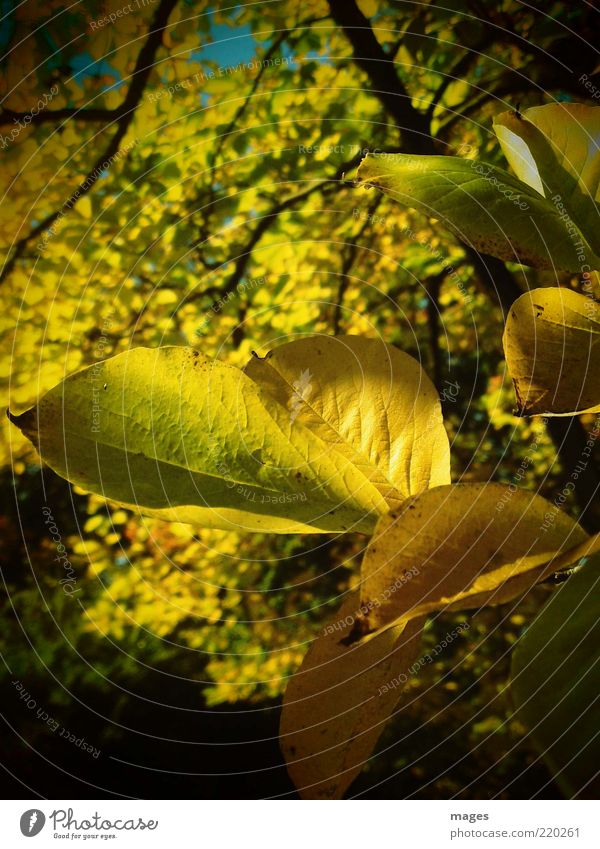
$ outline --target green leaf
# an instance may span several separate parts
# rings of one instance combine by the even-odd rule
[[[36,446],[43,461],[64,478],[83,488],[151,516],[216,528],[275,531],[279,533],[358,530],[368,534],[387,507],[379,492],[354,465],[341,462],[323,441],[300,422],[292,421],[289,411],[271,399],[241,370],[209,359],[191,348],[166,347],[157,349],[137,348],[96,364],[69,377],[41,398],[35,407],[12,420]]]
[[[303,338],[278,347],[263,358],[253,357],[246,367],[245,372],[277,401],[288,409],[296,421],[305,425],[346,461],[356,466],[376,487],[391,507],[397,506],[406,498],[428,487],[450,483],[450,452],[437,391],[415,359],[380,340],[355,336],[321,337]]]
[[[286,689],[280,727],[280,745],[288,766],[288,771],[302,798],[331,799],[340,798],[364,765],[398,702],[411,665],[419,652],[424,621],[418,620],[388,630],[365,644],[349,646],[343,642],[350,632],[359,601],[357,592],[351,594],[308,651],[301,667],[291,678]]]
[[[475,249],[502,259],[540,268],[580,271],[582,263],[575,243],[580,242],[588,264],[593,268],[600,268],[600,261],[576,227],[571,232],[555,206],[527,185],[503,170],[477,161],[443,156],[417,156],[401,154],[367,155],[359,167],[358,178],[364,185],[376,187],[399,202],[440,220],[463,241]]]
[[[519,178],[548,198],[564,204],[565,209],[596,251],[600,250],[600,209],[596,202],[600,197],[600,150],[597,145],[600,134],[600,108],[581,104],[555,103],[528,109],[518,116],[514,111],[503,113],[494,119],[494,128],[506,158]]]
[[[545,499],[530,492],[498,483],[467,483],[434,488],[406,501],[399,511],[393,511],[381,518],[364,557],[361,572],[361,610],[353,634],[356,639],[397,623],[438,611],[459,610],[503,603],[525,592],[551,572],[573,562],[566,553],[590,540],[576,522]],[[577,560],[581,555],[577,548],[572,555]]]
[[[556,781],[566,795],[596,798],[600,787],[598,768],[600,757],[600,737],[598,733],[598,687],[600,680],[600,621],[599,616],[600,576],[600,555],[596,554],[552,594],[548,602],[517,644],[512,656],[511,689],[518,719],[529,729],[531,737],[553,774]]]
[[[566,289],[545,288],[531,291],[521,296],[511,307],[504,333],[503,341],[507,365],[514,384],[520,415],[573,415],[579,412],[600,412],[600,303],[591,298]]]

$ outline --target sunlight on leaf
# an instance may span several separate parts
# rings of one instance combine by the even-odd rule
[[[589,538],[577,523],[537,495],[499,484],[466,484],[435,488],[408,500],[399,513],[383,517],[363,561],[361,590],[353,592],[311,647],[298,673],[291,678],[286,692],[281,723],[281,744],[291,777],[303,798],[340,798],[372,752],[384,724],[394,710],[412,671],[412,663],[418,653],[427,613],[504,603],[525,592],[546,576],[600,550],[600,535]],[[367,627],[373,635],[360,641]]]
[[[157,349],[136,348],[73,374],[41,398],[36,407],[11,420],[34,442],[43,461],[63,477],[83,488],[151,516],[216,528],[272,531],[281,533],[356,530],[368,533],[387,506],[377,490],[354,465],[331,453],[327,445],[300,422],[292,421],[288,411],[259,390],[253,381],[236,368],[207,358],[192,348],[166,347]]]
[[[513,110],[495,117],[494,129],[506,157],[518,177],[556,204],[560,202],[596,251],[600,250],[599,226],[600,222],[600,208],[597,203],[600,193],[600,108],[571,103],[557,103],[528,109],[518,116]]]
[[[245,369],[246,373],[277,401],[289,409],[294,418],[315,433],[330,447],[356,466],[376,487],[392,508],[407,497],[429,487],[450,483],[450,458],[448,437],[444,428],[439,399],[435,388],[416,360],[382,341],[355,336],[322,337],[300,339],[276,348],[264,358],[253,357]]]
[[[355,628],[356,637],[374,632],[391,624],[438,611],[459,610],[505,602],[526,591],[556,568],[560,555],[587,541],[587,535],[576,522],[541,496],[500,483],[472,483],[439,487],[412,498],[399,510],[381,518],[364,557],[361,574],[361,602],[366,612],[358,618]]]
[[[499,258],[539,268],[578,271],[582,266],[574,243],[580,240],[591,268],[600,268],[600,261],[575,226],[576,239],[570,238],[558,209],[530,187],[503,170],[485,163],[448,156],[416,156],[400,154],[370,155],[361,162],[357,176],[363,185],[376,187],[399,202],[440,220],[464,242],[477,250]]]
[[[574,103],[553,103],[527,109],[518,115],[513,111],[502,113],[494,118],[494,129],[507,160],[519,178],[544,195],[544,185],[551,186],[568,175],[594,200],[600,200],[600,107]]]

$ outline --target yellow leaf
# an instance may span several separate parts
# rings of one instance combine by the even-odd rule
[[[576,522],[541,496],[503,484],[491,483],[468,483],[435,488],[410,499],[402,507],[381,519],[364,557],[361,573],[361,612],[353,632],[356,639],[399,621],[405,621],[437,611],[458,610],[503,603],[525,592],[551,572],[568,565],[583,556],[578,547],[591,540]],[[560,559],[568,551],[573,559]]]
[[[524,293],[511,307],[504,334],[503,341],[507,365],[514,384],[520,415],[571,415],[577,412],[600,412],[600,302],[567,289],[545,288]]]
[[[361,10],[366,17],[370,18],[378,12],[378,4],[377,0],[360,0],[359,4],[358,4]]]
[[[95,531],[107,524],[106,516],[100,515],[94,515],[87,520],[84,526],[84,530],[87,534]]]
[[[409,668],[419,651],[424,620],[414,620],[404,625],[391,628],[366,643],[349,646],[344,643],[351,629],[358,604],[358,593],[354,592],[311,646],[298,672],[291,678],[285,693],[280,729],[280,744],[291,777],[302,798],[332,799],[340,798],[368,759],[383,728],[396,706],[407,679]]]
[[[40,399],[34,408],[12,420],[36,446],[41,458],[61,476],[84,489],[151,516],[209,527],[286,533],[354,530],[371,533],[378,516],[386,512],[386,504],[376,489],[355,466],[340,461],[317,436],[266,395],[242,371],[206,357],[191,348],[167,347],[156,349],[136,348],[74,373]]]
[[[494,120],[494,129],[507,159],[519,178],[549,199],[564,218],[564,238],[576,241],[574,221],[596,253],[600,252],[600,239],[597,234],[600,208],[595,201],[600,200],[600,151],[597,146],[600,135],[600,108],[574,103],[554,103],[528,109],[521,114],[512,111],[501,114]],[[581,250],[588,256],[579,263],[590,266],[589,252]]]
[[[244,370],[271,396],[290,411],[290,415],[316,433],[329,447],[355,466],[375,485],[391,507],[421,490],[450,482],[449,442],[444,428],[438,395],[433,385],[416,360],[380,340],[354,336],[322,337],[303,338],[276,348],[263,359],[254,356]]]
[[[90,197],[86,195],[80,197],[77,203],[77,209],[84,218],[89,219],[92,217],[92,205]]]
[[[154,296],[154,300],[156,304],[163,305],[168,305],[176,303],[178,299],[177,293],[170,289],[160,289],[155,292]]]
[[[494,118],[494,129],[506,157],[518,177],[541,193],[545,194],[543,185],[548,180],[553,180],[552,169],[556,172],[565,171],[577,180],[593,199],[600,200],[600,153],[597,142],[600,132],[600,107],[574,103],[553,103],[542,106],[529,108],[519,115],[514,112],[506,112]],[[542,154],[539,144],[540,139],[535,129],[549,142]]]
[[[592,269],[600,269],[600,249],[587,229],[584,236],[580,222],[565,224],[564,209],[502,169],[488,164],[453,156],[392,154],[368,154],[357,170],[358,181],[368,187],[376,187],[397,201],[438,219],[471,247],[502,259],[547,269],[580,272],[582,267],[581,254],[585,254],[587,266]]]

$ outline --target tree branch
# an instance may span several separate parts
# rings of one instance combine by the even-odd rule
[[[479,43],[476,48],[472,48],[467,50],[444,76],[437,89],[427,109],[426,115],[429,121],[432,119],[436,108],[441,101],[449,86],[464,75],[477,60],[481,51],[490,43],[491,39],[489,36]]]
[[[208,185],[209,202],[203,206],[204,213],[202,223],[199,229],[199,237],[196,241],[196,246],[208,240],[210,224],[210,215],[217,202],[214,196],[214,185],[217,167],[217,160],[229,135],[237,131],[239,122],[252,98],[256,92],[268,65],[268,61],[279,49],[285,40],[290,34],[292,30],[283,30],[278,37],[272,43],[262,58],[262,64],[254,80],[247,96],[239,107],[223,132],[219,134],[215,147],[210,156],[210,174]],[[310,25],[317,19],[309,19],[304,25]]]
[[[329,0],[331,15],[336,24],[342,28],[353,49],[353,61],[366,74],[370,81],[373,95],[377,97],[401,131],[402,146],[405,152],[427,154],[435,153],[435,144],[430,132],[428,117],[411,106],[411,97],[398,77],[392,60],[386,53],[377,39],[368,20],[358,7],[355,0]]]
[[[374,34],[369,21],[357,7],[355,0],[329,0],[332,18],[344,31],[353,48],[354,61],[368,76],[374,89],[373,93],[380,101],[388,113],[403,131],[401,137],[403,152],[427,154],[436,151],[427,117],[413,108],[407,91],[395,73],[393,66]],[[522,292],[513,275],[500,260],[480,254],[464,245],[467,256],[473,264],[476,273],[488,291],[496,296],[504,314]],[[600,471],[597,464],[590,461],[578,480],[575,496],[582,513],[582,522],[589,531],[600,532],[600,506],[598,496],[600,489]],[[573,465],[574,458],[581,457],[588,438],[579,418],[564,420],[551,418],[549,428],[558,453],[568,465]]]
[[[571,480],[571,473],[588,455],[584,453],[589,437],[579,417],[557,417],[553,416],[546,419],[546,427],[564,464],[562,479],[563,485]],[[583,472],[579,473],[574,484],[574,496],[581,512],[579,519],[580,524],[590,533],[600,532],[600,476],[594,458],[590,457]]]
[[[0,275],[0,284],[11,273],[17,262],[23,255],[29,243],[48,229],[92,189],[104,169],[104,163],[114,158],[135,116],[135,111],[141,100],[149,77],[154,65],[155,58],[162,41],[162,37],[170,16],[179,0],[161,0],[152,22],[148,37],[139,53],[128,90],[122,105],[118,111],[119,117],[112,123],[116,124],[117,130],[105,149],[96,160],[83,180],[60,209],[49,215],[35,226],[30,232],[15,243],[13,254],[5,264]]]
[[[442,363],[442,356],[439,343],[440,329],[440,308],[439,299],[441,286],[447,274],[447,270],[443,269],[440,273],[431,278],[426,282],[425,286],[428,298],[427,311],[427,320],[430,346],[432,358],[432,368],[433,372],[432,379],[437,390],[441,393],[443,368]]]
[[[308,188],[289,197],[274,206],[271,211],[267,213],[259,219],[248,241],[235,260],[233,271],[224,286],[218,289],[218,293],[221,298],[233,292],[237,287],[246,271],[254,249],[263,236],[282,213],[292,208],[316,192],[331,187],[337,186],[346,172],[357,166],[363,156],[359,152],[355,157],[340,166],[332,178],[317,182]],[[194,301],[204,296],[208,290],[205,289],[191,293],[180,302],[180,306]],[[231,260],[227,260],[221,267],[228,264]]]
[[[34,114],[30,112],[19,112],[4,108],[0,114],[0,126],[6,126],[12,123],[23,121],[29,117],[28,125],[37,125],[71,119],[94,122],[111,122],[118,118],[124,107],[121,106],[115,109],[93,108],[67,108],[51,110],[44,110]]]
[[[343,301],[350,282],[349,274],[355,261],[359,246],[358,242],[370,225],[372,217],[382,200],[383,196],[379,194],[375,196],[368,208],[367,216],[356,234],[353,238],[351,243],[347,245],[346,255],[343,260],[341,271],[335,308],[333,318],[333,331],[334,335],[338,335],[340,330]]]

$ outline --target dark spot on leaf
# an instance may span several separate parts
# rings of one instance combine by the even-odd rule
[[[339,644],[346,646],[350,646],[352,645],[366,635],[372,630],[369,624],[368,616],[357,616],[350,631],[344,638],[339,641]]]

